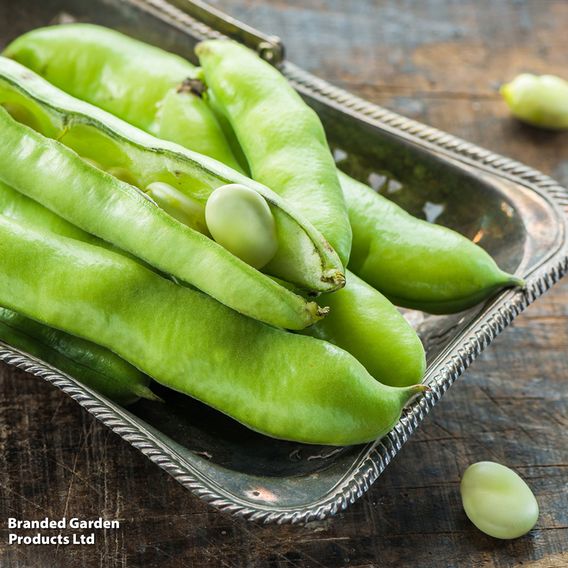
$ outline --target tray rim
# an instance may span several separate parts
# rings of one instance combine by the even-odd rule
[[[171,448],[167,448],[149,431],[135,425],[128,412],[59,370],[0,341],[0,360],[46,380],[70,396],[90,413],[199,497],[222,511],[251,520],[267,523],[298,523],[324,519],[345,509],[363,495],[378,478],[434,406],[481,352],[529,305],[545,292],[568,271],[568,190],[548,176],[531,167],[376,105],[335,86],[289,62],[284,62],[281,67],[282,72],[296,88],[331,104],[363,121],[404,138],[428,150],[440,151],[447,156],[520,184],[541,195],[560,210],[564,224],[564,239],[557,250],[537,267],[528,279],[525,291],[504,291],[473,320],[462,337],[429,371],[424,380],[432,389],[410,405],[392,431],[382,439],[367,446],[366,455],[319,502],[302,507],[276,508],[242,502],[224,492],[218,487],[199,478],[192,467]],[[129,0],[139,6],[151,8],[174,20],[185,31],[201,37],[219,37],[218,33],[162,0]]]

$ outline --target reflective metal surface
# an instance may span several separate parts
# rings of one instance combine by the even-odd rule
[[[427,350],[428,368],[425,380],[433,389],[409,407],[393,431],[382,440],[370,445],[335,449],[276,441],[250,431],[230,419],[193,400],[158,387],[165,405],[143,401],[125,410],[40,361],[0,343],[0,359],[46,379],[62,389],[113,430],[200,497],[231,513],[268,522],[297,522],[325,518],[352,503],[374,482],[426,415],[478,354],[526,307],[560,278],[568,268],[567,219],[568,191],[535,170],[385,110],[327,84],[285,61],[280,68],[323,120],[340,167],[373,186],[415,214],[459,230],[488,250],[504,268],[527,278],[527,291],[506,291],[484,305],[453,316],[430,316],[414,311],[406,314],[420,334]],[[4,43],[31,28],[72,18],[104,24],[193,59],[193,47],[200,39],[219,35],[177,8],[160,0],[31,0],[20,6],[5,0],[0,5],[6,16],[0,19],[0,37]]]

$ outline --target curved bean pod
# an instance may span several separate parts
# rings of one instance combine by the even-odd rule
[[[319,117],[300,97],[278,70],[260,58],[252,51],[236,42],[223,40],[211,40],[199,44],[196,49],[208,87],[214,91],[216,103],[230,123],[245,154],[253,179],[270,184],[271,188],[295,205],[325,236],[345,264],[349,257],[351,245],[351,229],[334,162]]]
[[[142,373],[109,350],[94,343],[55,329],[27,318],[11,310],[0,307],[0,339],[10,345],[50,364],[118,403],[122,405],[132,404],[140,398],[159,400],[148,387],[150,378]]]
[[[426,367],[425,353],[421,341],[413,328],[387,298],[353,274],[348,271],[346,275],[346,285],[343,289],[323,296],[322,300],[330,309],[330,313],[322,320],[302,332],[313,337],[325,340],[342,348],[357,358],[372,376],[384,384],[399,387],[416,384],[422,380]]]
[[[0,127],[3,133],[3,144],[0,150],[0,179],[86,231],[96,235],[138,257],[160,270],[172,275],[205,291],[220,301],[244,314],[277,326],[300,330],[320,318],[320,311],[314,303],[309,303],[257,271],[203,235],[180,223],[146,199],[141,192],[84,162],[79,156],[58,142],[46,138],[10,118],[6,111],[0,110]],[[44,168],[41,164],[57,164],[57,168]],[[251,295],[253,287],[257,292]]]
[[[340,172],[340,179],[347,203],[354,236],[352,253],[349,266],[351,270],[397,305],[421,310],[435,314],[453,313],[473,306],[490,297],[501,288],[524,285],[522,279],[502,271],[488,253],[465,237],[447,228],[417,219],[389,200],[381,196],[369,187]]]
[[[426,389],[421,385],[403,388],[388,387],[374,380],[357,360],[346,352],[326,342],[276,329],[240,315],[199,292],[176,285],[122,255],[91,245],[31,228],[0,217],[0,303],[33,319],[108,347],[162,384],[198,399],[238,420],[250,428],[277,438],[309,443],[341,445],[371,441],[386,434],[396,423],[403,407],[413,396]]]
[[[48,327],[0,306],[0,339],[15,347],[43,360],[121,404],[131,404],[141,397],[153,400],[158,399],[148,388],[149,378],[110,351],[96,344]],[[108,248],[108,244],[76,227],[29,198],[0,182],[0,215],[20,223],[28,224],[36,229],[75,239]]]
[[[455,231],[414,218],[393,203],[383,198],[362,184],[340,172],[339,176],[353,233],[352,250],[348,266],[354,272],[398,305],[434,313],[449,313],[463,310],[481,302],[503,287],[523,285],[523,280],[501,270],[484,250]],[[249,50],[233,42],[215,40],[202,43],[196,48],[208,85],[212,90],[218,105],[226,115],[249,161],[254,178],[262,179],[263,169],[262,149],[272,149],[272,138],[279,125],[283,133],[288,132],[288,124],[294,120],[284,111],[282,123],[270,123],[271,129],[263,131],[261,119],[271,104],[278,110],[280,93],[293,90],[277,71]],[[267,163],[288,178],[288,171],[276,159]],[[265,101],[259,102],[253,97],[251,103],[251,93],[261,93]],[[309,208],[304,211],[305,203],[301,202],[303,211],[318,226]],[[269,85],[272,78],[274,88],[263,91],[264,81]],[[277,176],[272,187],[281,192]],[[254,164],[260,164],[260,175]]]

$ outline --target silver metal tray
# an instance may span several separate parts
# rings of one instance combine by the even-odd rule
[[[381,185],[387,176],[396,180],[384,186],[389,196],[414,213],[428,216],[475,239],[495,257],[502,267],[527,278],[526,291],[505,291],[484,305],[453,316],[430,316],[413,311],[407,314],[419,332],[427,349],[428,368],[425,380],[432,390],[413,403],[389,435],[370,445],[333,449],[276,441],[254,433],[190,398],[160,390],[166,404],[140,402],[125,410],[48,365],[4,344],[0,344],[0,359],[50,381],[202,499],[229,513],[266,522],[302,522],[327,517],[350,505],[374,483],[433,406],[483,349],[528,305],[555,283],[568,269],[568,192],[548,177],[528,167],[381,108],[334,87],[282,59],[284,50],[279,42],[229,19],[204,11],[201,3],[175,0],[175,6],[160,0],[30,0],[24,3],[0,1],[0,37],[3,44],[28,29],[71,18],[107,25],[193,59],[192,49],[198,40],[220,34],[189,16],[189,12],[254,47],[280,68],[299,92],[322,118],[340,167],[362,179]]]

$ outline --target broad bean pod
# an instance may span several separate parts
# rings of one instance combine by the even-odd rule
[[[197,78],[196,68],[184,59],[105,27],[83,23],[74,23],[35,29],[14,40],[5,50],[5,55],[18,61],[39,73],[52,83],[78,98],[92,103],[138,127],[161,138],[184,144],[185,135],[191,137],[193,150],[218,160],[238,170],[239,164],[230,149],[224,142],[224,135],[216,117],[202,97],[202,86]],[[198,129],[187,132],[183,125],[189,121]],[[145,69],[152,69],[150,78]]]
[[[179,286],[118,253],[17,223],[0,216],[0,304],[40,322],[105,346],[162,384],[200,400],[232,417],[252,429],[276,438],[308,443],[340,445],[368,442],[384,435],[394,426],[404,405],[415,395],[425,390],[422,385],[400,388],[385,386],[373,379],[359,362],[346,352],[326,342],[271,327],[243,316],[198,291]]]
[[[32,320],[8,309],[0,307],[0,340],[55,367],[61,371],[79,380],[86,385],[122,405],[132,404],[140,398],[159,400],[148,387],[150,379],[111,351],[92,342],[58,330]]]
[[[129,404],[134,402],[140,397],[153,400],[157,399],[148,387],[149,381],[148,377],[107,349],[88,341],[54,329],[0,306],[0,338],[12,346],[55,366],[59,369],[121,404]],[[37,229],[103,247],[110,248],[107,243],[83,231],[19,192],[0,182],[0,215],[12,220],[32,226]]]
[[[333,160],[320,119],[288,83],[281,73],[249,49],[233,41],[212,40],[200,43],[196,49],[207,85],[215,94],[216,103],[231,125],[242,148],[253,178],[262,183],[270,183],[270,187],[297,207],[328,240],[346,265],[351,247],[351,230],[344,200]]]
[[[2,57],[0,61],[0,100],[19,121],[2,109],[0,116],[5,141],[0,150],[0,179],[85,230],[139,257],[160,270],[197,287],[240,312],[274,325],[292,329],[302,329],[321,317],[321,312],[314,303],[307,302],[240,260],[205,235],[180,223],[149,201],[140,189],[158,181],[168,183],[197,202],[204,203],[215,188],[227,183],[238,182],[258,192],[267,202],[274,216],[279,239],[277,254],[266,268],[278,276],[311,290],[326,291],[344,284],[340,261],[320,234],[273,192],[217,162],[171,143],[157,139],[97,108],[68,96],[15,62]],[[95,167],[80,156],[93,160],[107,169],[125,167],[137,183],[137,188]]]
[[[500,269],[490,255],[480,247],[462,235],[445,227],[417,219],[389,200],[381,196],[369,187],[340,172],[340,179],[348,206],[351,223],[355,227],[352,253],[349,266],[352,271],[399,306],[416,309],[435,314],[453,313],[469,308],[490,297],[501,288],[523,285],[523,280]]]
[[[358,359],[372,376],[384,384],[400,387],[415,384],[422,380],[426,367],[426,360],[423,345],[413,328],[387,298],[347,270],[346,277],[346,286],[340,290],[323,296],[320,300],[330,308],[330,312],[324,319],[303,331],[302,333],[328,341],[346,350]]]

